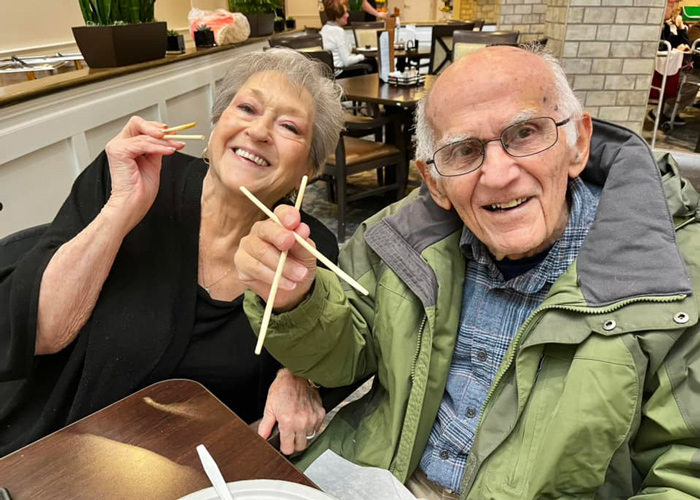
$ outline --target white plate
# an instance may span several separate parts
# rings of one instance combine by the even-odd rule
[[[360,47],[355,49],[359,52],[367,52],[376,51],[377,49],[376,47],[372,47],[368,48],[364,47]]]
[[[243,481],[229,482],[227,485],[235,500],[335,500],[335,498],[313,488],[295,483],[277,480],[245,480]],[[190,494],[178,500],[220,500],[212,486]]]

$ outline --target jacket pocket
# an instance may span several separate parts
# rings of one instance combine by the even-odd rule
[[[489,468],[491,482],[502,485],[503,497],[528,498],[587,498],[604,484],[608,465],[614,453],[628,438],[638,403],[639,385],[636,369],[629,352],[618,338],[605,338],[593,335],[579,346],[549,345],[544,351],[545,356],[535,384],[529,394],[523,411],[513,431],[491,456]]]

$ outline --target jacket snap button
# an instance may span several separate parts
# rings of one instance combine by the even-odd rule
[[[684,312],[680,312],[676,314],[675,314],[673,320],[678,324],[684,324],[688,322],[690,318],[688,314]]]
[[[442,460],[448,460],[449,458],[449,452],[446,450],[442,450],[439,455]]]
[[[610,331],[616,328],[616,322],[613,320],[608,320],[603,323],[603,329],[607,331]]]
[[[486,351],[484,350],[479,350],[477,353],[477,359],[482,362],[486,361],[488,357],[488,355]]]
[[[473,419],[476,415],[476,410],[473,408],[468,408],[466,411],[466,416],[471,419],[472,417]]]

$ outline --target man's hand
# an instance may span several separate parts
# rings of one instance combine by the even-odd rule
[[[296,376],[286,369],[281,369],[269,390],[263,417],[258,428],[258,434],[267,440],[276,422],[278,422],[280,434],[280,451],[284,454],[289,455],[296,451],[301,451],[306,448],[309,436],[314,436],[319,429],[325,416],[325,411],[322,406],[321,399],[316,389],[310,386],[307,380]]]
[[[309,227],[301,222],[300,212],[291,206],[281,205],[276,208],[275,213],[285,227],[269,219],[255,224],[248,236],[242,238],[234,260],[239,280],[259,296],[266,300],[269,294],[281,253],[288,250],[288,254],[275,299],[274,310],[280,312],[292,309],[300,303],[311,288],[316,275],[316,258],[307,251],[296,241],[292,232],[294,231],[315,247],[313,241],[309,239],[310,232]]]

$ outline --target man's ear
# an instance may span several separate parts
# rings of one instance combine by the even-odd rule
[[[446,210],[452,210],[452,204],[443,191],[440,180],[431,174],[432,167],[421,161],[416,161],[416,164],[419,170],[421,176],[428,187],[429,190],[433,199],[437,205]]]
[[[578,134],[577,141],[575,145],[571,162],[568,169],[568,177],[573,178],[578,177],[585,168],[587,164],[590,152],[590,145],[593,129],[590,113],[584,112],[582,117],[576,124]]]

